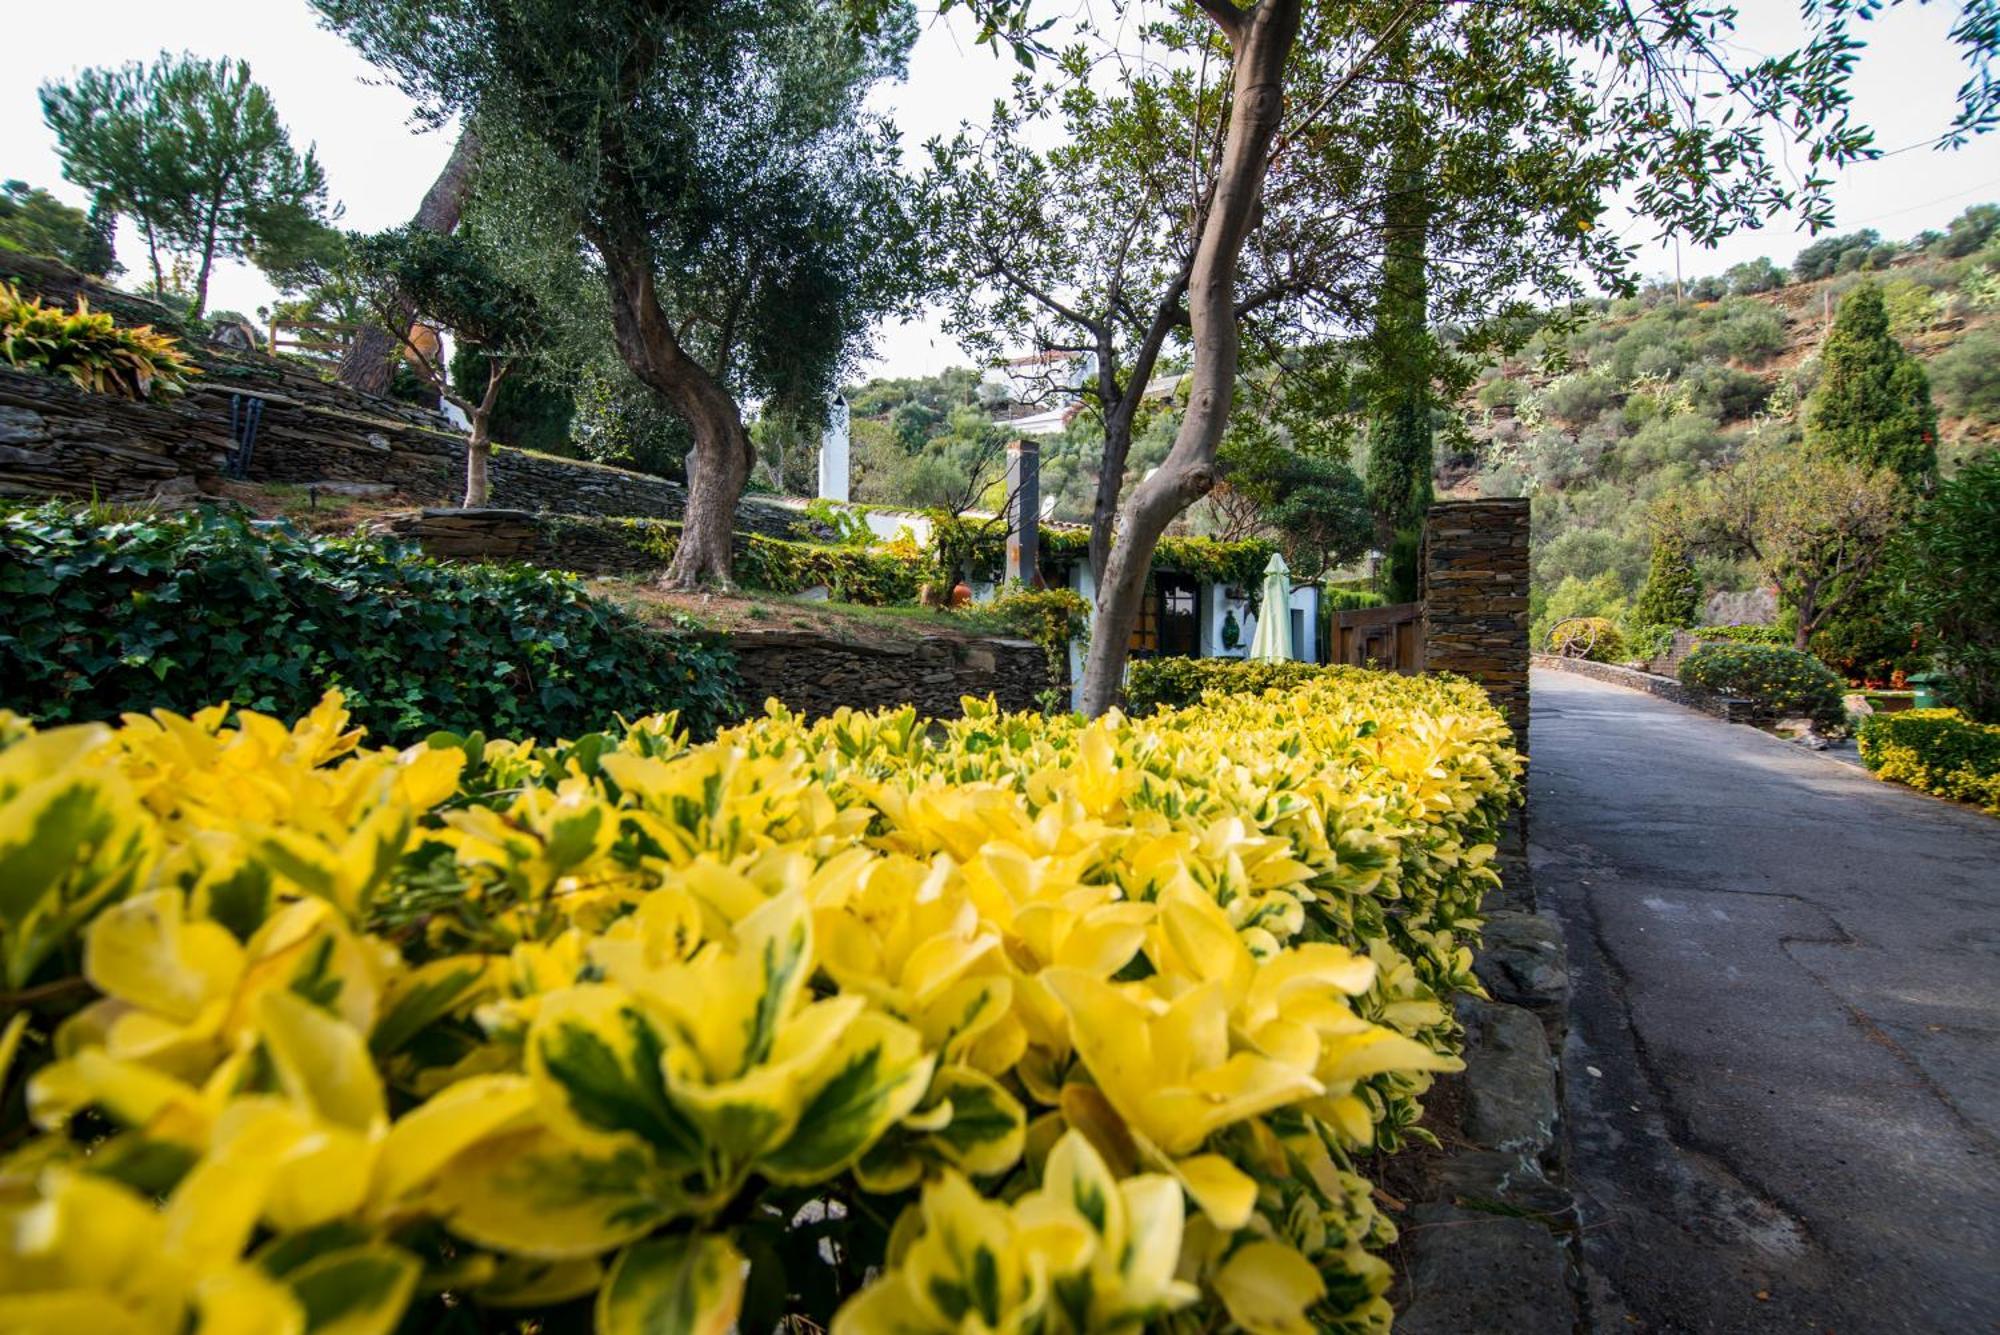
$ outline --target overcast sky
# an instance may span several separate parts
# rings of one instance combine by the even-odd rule
[[[92,0],[87,5],[17,5],[9,16],[9,77],[0,96],[0,178],[23,178],[81,206],[87,198],[62,179],[53,137],[42,123],[35,89],[46,79],[69,77],[82,67],[153,58],[163,48],[248,59],[256,78],[271,90],[296,144],[315,143],[347,226],[370,231],[405,221],[450,151],[450,135],[415,133],[404,96],[373,81],[373,71],[344,42],[319,28],[304,0]],[[1890,151],[1926,143],[1948,125],[1964,70],[1946,38],[1955,4],[1900,8],[1859,29],[1871,42],[1855,77],[1856,118],[1876,129],[1878,146]],[[1942,225],[1968,204],[2000,195],[2000,135],[1992,135],[1952,154],[1916,147],[1848,170],[1834,190],[1839,229],[1873,226],[1892,239]],[[931,23],[917,46],[907,82],[881,91],[875,102],[893,113],[911,151],[967,118],[980,119],[1006,88],[1015,66],[970,43],[963,22]],[[871,371],[899,375],[927,374],[968,360],[933,319],[881,330]],[[1778,216],[1762,231],[1732,237],[1715,253],[1684,250],[1680,261],[1687,277],[1718,271],[1739,260],[1767,254],[1783,265],[1805,242],[1793,219]],[[1797,41],[1797,5],[1790,0],[1740,0],[1742,49],[1772,53]],[[211,305],[250,312],[271,300],[271,290],[254,268],[222,265],[212,285]],[[1672,244],[1648,244],[1642,269],[1670,276],[1675,260]],[[135,267],[144,252],[130,234],[120,236],[120,257]],[[1648,228],[1630,227],[1626,240],[1646,240]]]

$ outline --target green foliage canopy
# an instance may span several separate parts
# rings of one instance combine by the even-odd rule
[[[296,152],[267,89],[252,80],[247,62],[223,58],[212,61],[164,53],[151,64],[84,70],[71,82],[46,82],[39,91],[45,122],[56,135],[67,179],[98,193],[106,205],[133,216],[146,240],[155,291],[168,286],[159,256],[162,250],[193,262],[192,312],[197,318],[205,311],[209,279],[217,258],[253,257],[264,247],[286,248],[321,225],[328,214],[325,175],[312,149]]]
[[[1902,592],[1893,605],[1922,629],[1956,683],[1957,698],[1972,717],[1989,724],[2000,723],[2000,455],[1990,455],[1967,466],[1926,503],[1891,553],[1890,573]]]

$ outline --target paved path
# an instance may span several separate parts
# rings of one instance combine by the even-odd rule
[[[1600,1331],[2000,1332],[2000,821],[1877,781],[1748,727],[1729,725],[1638,693],[1550,670],[1533,676],[1531,847],[1542,904],[1561,917],[1571,957],[1573,1016],[1563,1060],[1574,1184],[1580,1194],[1591,1328]]]

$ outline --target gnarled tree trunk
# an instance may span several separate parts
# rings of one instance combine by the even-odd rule
[[[662,395],[689,426],[693,438],[688,499],[677,554],[662,580],[663,587],[685,589],[708,585],[729,589],[735,510],[754,462],[754,450],[735,400],[720,380],[682,347],[660,305],[655,284],[652,251],[648,242],[599,234],[591,237],[604,262],[612,310],[614,338],[621,358],[640,380]]]
[[[1238,259],[1256,213],[1269,161],[1269,150],[1283,114],[1282,72],[1300,26],[1301,0],[1264,0],[1243,11],[1228,0],[1201,0],[1201,6],[1224,31],[1233,49],[1232,117],[1207,213],[1203,219],[1188,290],[1193,358],[1192,396],[1171,450],[1161,467],[1138,486],[1122,508],[1098,596],[1082,693],[1082,712],[1092,717],[1106,712],[1117,700],[1152,558],[1167,525],[1216,483],[1215,458],[1229,412],[1240,357],[1235,298]]]
[[[449,159],[425,195],[412,221],[412,226],[445,235],[456,228],[471,193],[480,145],[475,126],[465,125]],[[341,384],[360,392],[381,395],[388,391],[402,347],[387,327],[364,326],[342,359],[337,375]],[[416,316],[414,304],[406,301],[401,304],[399,319],[388,323],[406,329]]]

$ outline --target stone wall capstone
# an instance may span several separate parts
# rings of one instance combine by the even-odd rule
[[[765,697],[774,697],[789,708],[815,718],[845,706],[860,710],[914,706],[921,717],[954,718],[961,714],[961,696],[994,696],[1004,710],[1019,712],[1038,709],[1037,695],[1052,686],[1047,658],[1040,647],[1027,640],[935,636],[867,642],[840,639],[815,631],[777,629],[733,632],[727,642],[737,654],[743,699],[754,714]]]
[[[1424,665],[1427,671],[1452,671],[1482,684],[1507,719],[1518,740],[1527,737],[1528,717],[1530,517],[1526,499],[1439,502],[1428,511],[1423,540]]]

